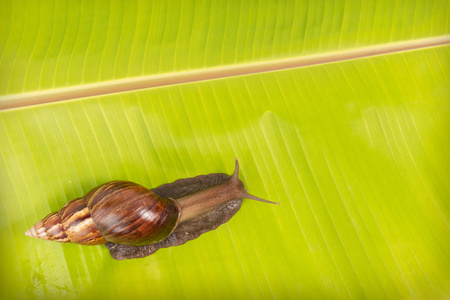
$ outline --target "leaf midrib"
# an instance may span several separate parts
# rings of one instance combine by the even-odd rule
[[[0,97],[0,110],[11,109],[49,103],[117,93],[134,91],[151,88],[231,77],[289,69],[356,59],[420,49],[450,44],[450,35],[436,37],[383,44],[367,47],[342,51],[331,52],[307,56],[301,56],[263,61],[231,65],[177,72],[120,79],[53,89],[17,94],[8,95]]]

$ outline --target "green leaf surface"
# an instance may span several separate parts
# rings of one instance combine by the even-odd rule
[[[190,83],[0,111],[0,299],[46,298],[121,299],[129,298],[198,299],[300,298],[441,299],[450,296],[450,170],[450,45],[287,70]],[[8,4],[10,17],[1,23],[1,50],[0,75],[9,82],[0,81],[0,92],[7,94],[140,75],[331,51],[448,33],[448,3],[427,1],[359,3],[348,1],[333,5],[318,2],[272,5],[263,2],[249,3],[153,2],[150,15],[146,13],[147,3],[103,2],[76,4],[19,1]],[[200,174],[221,172],[232,173],[234,157],[240,158],[242,180],[251,193],[282,204],[276,206],[245,200],[241,209],[228,223],[181,246],[161,250],[145,259],[114,261],[105,247],[46,242],[23,235],[36,221],[99,184],[115,179],[131,180],[149,187]],[[101,59],[103,68],[94,63]]]
[[[0,95],[12,94],[114,79],[171,72],[247,62],[351,49],[385,43],[444,35],[450,33],[450,2],[446,0],[396,1],[229,1],[182,1],[106,1],[2,0],[0,12]]]

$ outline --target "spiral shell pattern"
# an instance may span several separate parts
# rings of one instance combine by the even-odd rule
[[[135,183],[126,181],[112,181],[99,186],[90,191],[82,198],[78,198],[68,202],[58,211],[50,214],[30,228],[25,234],[36,238],[64,243],[70,242],[85,245],[94,245],[103,244],[109,241],[119,244],[138,245],[146,245],[158,242],[168,237],[176,227],[180,219],[181,211],[178,202],[172,199],[164,199],[146,188]]]

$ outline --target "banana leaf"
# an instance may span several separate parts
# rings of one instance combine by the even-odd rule
[[[444,299],[450,296],[450,102],[450,45],[436,46],[310,66],[186,83],[2,110],[0,114],[0,295],[1,299],[92,299],[155,298],[172,299],[297,298]],[[0,95],[6,96],[136,77],[206,69],[349,50],[447,35],[450,27],[448,1],[332,2],[289,1],[285,2],[191,1],[123,1],[69,2],[41,1],[2,1],[0,21]],[[116,179],[135,181],[150,188],[182,178],[211,173],[232,173],[236,156],[240,161],[242,179],[250,193],[282,204],[278,207],[245,199],[240,211],[229,222],[181,246],[163,249],[146,258],[120,261],[113,260],[104,246],[85,246],[44,241],[24,236],[24,232],[40,219],[99,184]]]

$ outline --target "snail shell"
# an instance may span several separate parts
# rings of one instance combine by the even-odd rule
[[[70,242],[85,245],[97,245],[109,242],[132,245],[145,245],[158,242],[168,237],[176,227],[180,219],[181,209],[177,201],[173,199],[165,199],[144,187],[130,181],[111,181],[95,188],[89,192],[82,198],[75,199],[67,203],[58,211],[50,214],[42,220],[38,222],[25,233],[28,235],[37,238],[65,243]]]

